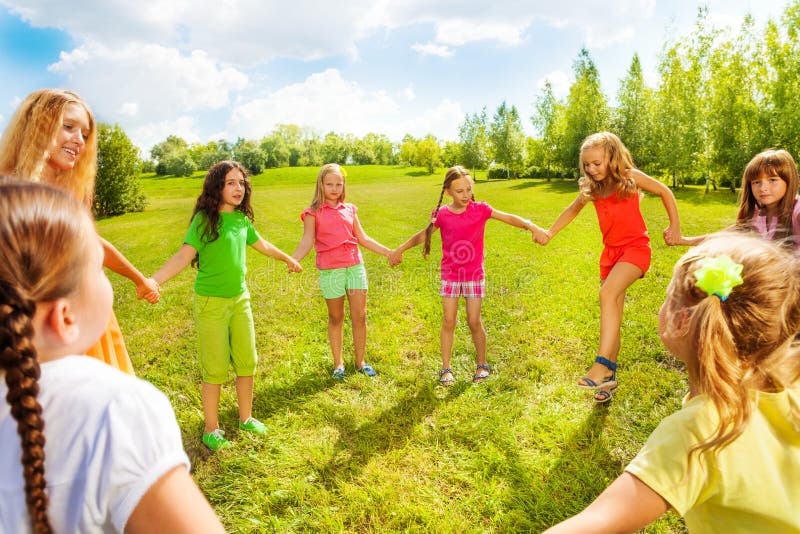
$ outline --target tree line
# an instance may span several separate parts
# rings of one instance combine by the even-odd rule
[[[687,183],[736,188],[747,160],[766,147],[781,147],[796,155],[800,146],[800,17],[800,0],[788,3],[779,21],[769,20],[760,31],[748,14],[739,29],[723,31],[710,25],[708,7],[699,7],[693,32],[663,45],[657,64],[658,80],[653,86],[646,81],[639,56],[634,53],[625,76],[620,81],[613,106],[601,86],[599,71],[586,47],[580,50],[572,66],[573,80],[565,97],[557,98],[549,81],[533,99],[531,122],[536,135],[525,136],[522,119],[516,107],[503,101],[490,116],[486,108],[466,115],[458,128],[458,140],[441,140],[432,135],[417,138],[409,134],[396,144],[383,134],[369,133],[362,137],[332,132],[322,136],[310,129],[291,124],[280,124],[260,140],[215,141],[191,144],[173,135],[151,148],[150,159],[138,161],[138,169],[163,175],[187,176],[222,159],[237,159],[256,175],[268,168],[288,166],[319,166],[325,163],[403,165],[426,167],[431,174],[436,167],[461,164],[471,169],[489,169],[489,177],[515,177],[572,178],[578,175],[578,153],[581,141],[594,131],[611,130],[627,144],[638,167],[676,187]]]

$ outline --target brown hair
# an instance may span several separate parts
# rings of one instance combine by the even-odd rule
[[[26,500],[34,532],[51,532],[47,511],[46,483],[44,469],[44,425],[41,406],[38,401],[40,368],[32,339],[34,335],[32,320],[38,303],[51,301],[70,295],[78,288],[87,268],[85,261],[92,243],[97,243],[96,236],[87,208],[57,188],[34,183],[0,178],[0,341],[0,368],[8,388],[6,399],[10,406],[10,413],[16,421],[21,443]]]
[[[11,118],[0,141],[0,173],[17,178],[41,181],[49,150],[54,139],[62,125],[62,120],[65,108],[72,103],[81,105],[86,111],[90,121],[90,130],[82,153],[71,170],[58,174],[56,180],[52,184],[69,192],[77,199],[88,204],[94,192],[94,185],[97,168],[97,132],[93,115],[89,107],[80,96],[70,91],[59,89],[43,89],[32,92],[25,98]]]
[[[635,168],[631,155],[628,149],[616,135],[610,132],[600,132],[588,136],[583,142],[580,149],[579,166],[581,177],[578,182],[581,193],[587,200],[593,201],[602,188],[602,183],[596,181],[585,175],[582,158],[585,150],[593,148],[602,148],[608,160],[608,169],[609,175],[605,180],[610,180],[619,195],[627,198],[639,193],[635,181],[629,175],[629,171]]]
[[[324,202],[324,178],[329,174],[335,174],[341,176],[343,180],[341,195],[339,199],[340,202],[344,202],[346,194],[346,174],[342,169],[340,165],[336,163],[329,163],[322,166],[318,173],[315,192],[314,196],[310,205],[310,209],[314,211],[318,210]]]
[[[749,227],[758,205],[752,190],[751,182],[763,174],[769,177],[778,177],[786,183],[786,193],[777,205],[777,225],[773,240],[782,240],[789,245],[785,238],[792,236],[792,215],[798,190],[798,171],[794,160],[789,152],[785,150],[768,149],[754,156],[744,170],[742,187],[740,195],[740,206],[737,215],[737,225],[744,227]]]
[[[673,313],[680,309],[688,313],[688,335],[692,342],[696,357],[687,364],[698,383],[701,393],[706,394],[714,404],[719,415],[719,425],[714,435],[691,451],[717,450],[729,444],[741,434],[749,421],[752,409],[748,390],[775,392],[786,388],[797,387],[800,380],[800,351],[793,338],[800,328],[800,265],[793,255],[775,243],[753,236],[727,232],[712,235],[700,245],[689,250],[676,264],[668,292],[667,309]],[[742,284],[733,288],[725,301],[715,296],[710,296],[696,285],[695,273],[704,260],[723,255],[742,265]]]
[[[448,169],[445,176],[437,205],[435,209],[430,222],[426,228],[425,233],[425,239],[423,247],[423,257],[427,257],[430,252],[431,237],[433,232],[434,224],[441,206],[445,191],[450,187],[453,181],[460,178],[465,178],[472,179],[468,170],[462,166],[456,165]],[[475,200],[473,193],[471,200]]]

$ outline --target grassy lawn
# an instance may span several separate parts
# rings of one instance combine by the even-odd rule
[[[210,454],[199,441],[203,426],[191,302],[194,273],[190,268],[163,287],[161,302],[154,306],[136,300],[131,283],[111,273],[116,292],[115,306],[138,375],[163,389],[175,408],[195,478],[230,532],[362,532],[385,531],[438,532],[537,532],[583,508],[620,473],[662,418],[678,409],[688,384],[680,364],[666,353],[657,337],[657,315],[674,264],[686,248],[665,246],[661,234],[668,220],[659,198],[646,197],[642,207],[653,241],[652,270],[628,291],[623,324],[618,389],[612,401],[601,407],[573,383],[588,369],[596,351],[599,330],[598,261],[602,243],[593,207],[588,207],[545,248],[531,242],[529,233],[490,220],[486,233],[487,297],[482,305],[493,375],[485,384],[473,385],[474,353],[461,306],[453,360],[457,383],[450,389],[438,387],[441,302],[438,296],[440,237],[435,234],[430,259],[423,260],[420,246],[407,252],[402,265],[392,270],[383,257],[363,251],[370,280],[367,359],[380,374],[373,380],[353,372],[349,327],[345,326],[346,382],[337,384],[329,378],[332,365],[326,334],[326,307],[318,289],[313,253],[303,261],[305,272],[289,276],[284,265],[249,250],[248,275],[260,358],[253,415],[266,423],[270,432],[261,440],[238,432],[233,381],[222,388],[221,424],[236,448]],[[443,169],[431,177],[418,168],[348,167],[347,200],[356,204],[365,232],[392,248],[425,225],[439,195]],[[180,247],[202,179],[145,177],[142,182],[149,204],[146,212],[98,221],[99,231],[149,275]],[[317,169],[293,168],[268,171],[253,178],[256,226],[266,239],[291,254],[303,233],[299,215],[312,199]],[[519,214],[547,227],[578,193],[575,181],[512,180],[488,181],[479,172],[474,195],[499,210]],[[722,229],[735,219],[737,199],[729,190],[703,195],[703,189],[684,189],[676,192],[685,235]],[[685,532],[682,519],[669,513],[646,532]]]

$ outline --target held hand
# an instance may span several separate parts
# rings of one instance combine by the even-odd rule
[[[141,284],[137,284],[136,288],[137,298],[140,299],[144,299],[151,304],[155,304],[159,302],[160,298],[160,288],[157,282],[152,278],[146,278]]]
[[[664,240],[666,244],[672,246],[685,244],[679,228],[675,229],[671,225],[664,230],[663,235]]]
[[[395,267],[402,262],[402,254],[403,253],[396,249],[391,251],[387,257],[388,263],[391,267]]]
[[[298,273],[303,271],[303,269],[299,262],[294,258],[290,256],[288,261],[286,262],[288,267],[288,271],[291,273]]]
[[[537,243],[543,246],[547,244],[550,240],[551,236],[549,232],[537,226],[537,227],[532,230],[532,240]]]

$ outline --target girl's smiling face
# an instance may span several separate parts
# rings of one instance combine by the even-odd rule
[[[85,143],[91,132],[90,120],[87,110],[80,104],[72,102],[66,105],[63,114],[61,124],[48,152],[47,159],[48,165],[58,172],[71,170],[79,158],[85,146]]]
[[[585,175],[596,182],[600,182],[607,178],[609,161],[608,157],[604,149],[599,147],[587,148],[581,152],[581,161]]]
[[[458,210],[464,209],[473,198],[473,194],[472,187],[473,183],[471,178],[465,176],[453,180],[446,190],[447,194],[452,198],[452,207]]]
[[[334,207],[340,200],[344,186],[344,178],[340,175],[336,173],[329,173],[324,176],[322,181],[324,198],[325,202]]]

